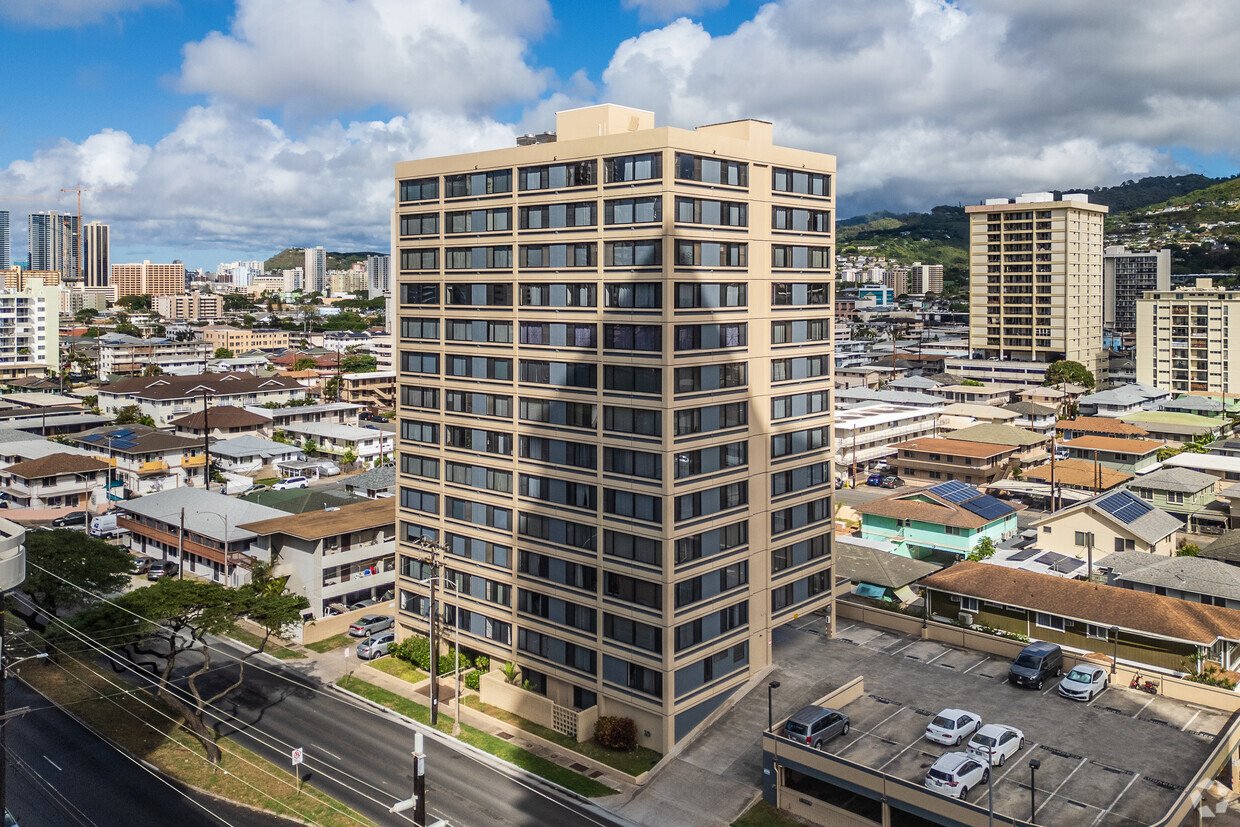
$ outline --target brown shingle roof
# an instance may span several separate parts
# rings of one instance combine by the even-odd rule
[[[945,438],[923,437],[896,444],[894,448],[898,451],[905,450],[982,458],[1008,453],[1014,450],[1012,446],[995,445]]]
[[[247,394],[267,390],[305,390],[294,380],[275,376],[269,377],[260,377],[241,372],[181,376],[135,377],[101,387],[99,392],[154,400],[200,398],[204,395],[217,396],[229,394]]]
[[[36,479],[71,473],[92,473],[109,468],[111,464],[97,458],[73,454],[52,454],[41,458],[15,463],[4,470],[9,474],[25,479]]]
[[[1070,420],[1059,420],[1055,426],[1060,430],[1067,430],[1098,435],[1117,435],[1141,437],[1148,437],[1149,433],[1144,428],[1107,417],[1080,417]]]
[[[193,450],[202,447],[202,438],[181,436],[168,433],[143,425],[129,424],[124,426],[110,425],[67,437],[78,444],[106,449],[114,453],[136,455],[178,450]],[[122,431],[129,431],[128,436],[118,434]]]
[[[1067,442],[1061,443],[1064,447],[1091,450],[1106,451],[1116,453],[1144,455],[1156,451],[1160,448],[1164,447],[1165,443],[1160,441],[1147,439],[1131,439],[1097,436],[1083,436]]]
[[[973,529],[985,527],[990,521],[964,508],[947,502],[921,491],[917,492],[898,494],[854,506],[854,510],[863,515],[883,516],[895,519],[914,520],[941,525]],[[930,499],[934,502],[919,501],[918,497]]]
[[[203,427],[220,428],[240,427],[254,425],[261,425],[270,423],[270,418],[233,406],[216,406],[210,408],[209,415],[200,410],[171,421],[172,426],[200,431]]]
[[[1092,488],[1095,483],[1095,463],[1085,460],[1068,460],[1055,462],[1055,479],[1057,484],[1088,488]],[[1107,490],[1133,479],[1133,475],[1103,466],[1099,465],[1102,490]],[[1035,468],[1024,470],[1023,479],[1042,482],[1049,482],[1051,474],[1050,464],[1046,464]]]
[[[385,498],[376,500],[344,505],[333,511],[322,510],[244,524],[237,527],[262,535],[282,533],[311,540],[395,524],[396,516],[396,503],[394,499]]]
[[[1240,611],[1127,589],[1020,570],[986,563],[964,561],[925,578],[921,584],[933,589],[1005,604],[1104,626],[1114,626],[1167,638],[1211,646],[1218,637],[1240,641]]]

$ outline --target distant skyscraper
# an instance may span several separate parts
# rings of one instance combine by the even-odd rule
[[[305,252],[304,281],[304,289],[308,292],[324,292],[327,288],[326,252],[325,247],[316,247],[306,248]]]
[[[366,264],[366,277],[367,289],[372,299],[390,291],[389,281],[390,255],[372,255],[367,257]]]
[[[83,227],[83,284],[88,287],[107,287],[110,282],[110,233],[108,225],[96,221],[88,223]]]
[[[909,267],[908,286],[908,292],[914,294],[922,294],[929,293],[942,294],[943,288],[944,266],[940,264],[936,265],[928,265],[918,262]]]
[[[177,260],[169,264],[154,264],[147,259],[141,263],[116,264],[111,266],[111,284],[116,287],[118,297],[133,295],[174,296],[183,294],[186,289],[186,271],[182,262]]]
[[[55,211],[32,213],[29,217],[29,230],[30,270],[59,270],[66,281],[77,279],[78,273],[79,237],[77,216],[63,215]]]
[[[1137,302],[1148,291],[1170,291],[1171,254],[1169,248],[1159,251],[1137,252],[1129,251],[1125,246],[1112,246],[1105,249],[1103,262],[1104,286],[1104,324],[1115,331],[1124,332],[1137,332]]]
[[[0,270],[6,270],[11,268],[11,248],[10,225],[10,216],[8,211],[0,210]]]

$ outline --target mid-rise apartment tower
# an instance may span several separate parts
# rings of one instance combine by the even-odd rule
[[[1104,322],[1108,329],[1118,332],[1133,333],[1137,330],[1137,301],[1148,291],[1166,291],[1170,289],[1171,251],[1167,249],[1156,251],[1134,252],[1123,246],[1105,247],[1104,258]]]
[[[517,147],[396,165],[395,303],[400,416],[398,614],[401,635],[428,630],[428,578],[437,572],[456,588],[440,589],[442,627],[468,647],[519,667],[523,681],[561,709],[633,717],[641,742],[665,752],[771,661],[771,631],[788,620],[832,608],[833,156],[776,146],[769,123],[745,120],[687,130],[655,126],[650,112],[606,104],[557,114],[557,133],[523,139]]]

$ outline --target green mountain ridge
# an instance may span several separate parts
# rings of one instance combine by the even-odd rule
[[[268,259],[264,264],[265,271],[269,272],[304,267],[305,259],[305,248],[287,248]],[[364,262],[368,256],[386,254],[375,252],[334,252],[328,251],[327,256],[326,270],[343,270],[348,269],[355,263],[359,261]]]

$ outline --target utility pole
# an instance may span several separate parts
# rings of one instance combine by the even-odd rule
[[[413,755],[415,763],[414,789],[412,798],[403,800],[393,805],[389,811],[393,813],[398,813],[414,808],[414,822],[421,827],[426,827],[425,776],[424,736],[420,731],[414,734],[414,750]]]
[[[439,701],[438,692],[438,657],[436,633],[437,618],[436,589],[438,567],[436,559],[432,551],[431,566],[429,632],[429,646],[431,681],[430,694],[431,716],[431,726],[435,727],[437,723]]]
[[[185,564],[184,542],[185,528],[185,510],[183,506],[180,510],[180,517],[178,539],[178,570],[179,578],[183,579]],[[167,555],[165,546],[164,555],[164,562],[167,563]]]
[[[210,436],[209,431],[209,417],[208,396],[205,389],[203,395],[204,431],[203,444],[205,455],[204,478],[205,482],[205,488],[209,493],[211,481],[211,465],[209,445]]]

